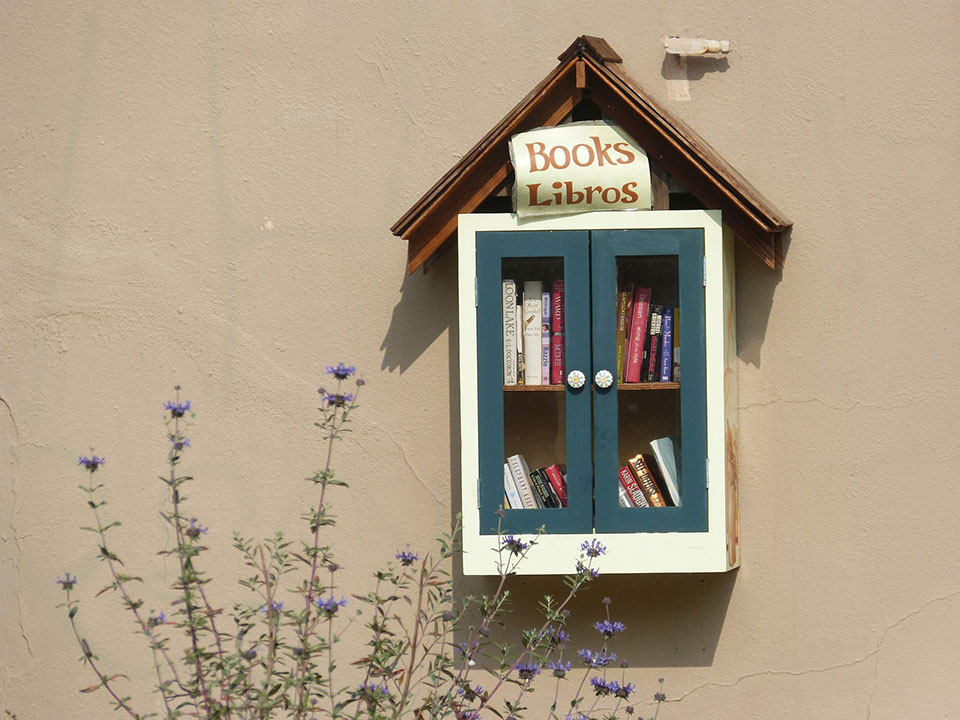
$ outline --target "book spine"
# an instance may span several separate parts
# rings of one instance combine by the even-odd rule
[[[551,317],[552,313],[551,304],[551,296],[550,292],[543,292],[541,304],[542,317],[541,340],[541,380],[542,384],[546,385],[550,384],[551,372]]]
[[[665,507],[666,503],[642,454],[639,454],[629,460],[629,467],[634,471],[637,481],[642,489],[648,500],[651,507]]]
[[[645,508],[651,506],[636,479],[630,470],[629,466],[623,466],[619,471],[619,481],[621,486],[626,492],[630,501],[631,506]]]
[[[679,308],[675,307],[673,311],[673,361],[672,378],[674,382],[680,382],[680,357],[679,348],[680,344],[679,321]]]
[[[634,507],[630,499],[629,495],[625,489],[622,484],[618,484],[618,505],[621,507]]]
[[[627,356],[627,363],[624,375],[624,382],[629,383],[640,382],[641,360],[646,334],[651,288],[635,288],[630,334],[630,339]]]
[[[521,503],[521,507],[525,509],[534,509],[538,507],[534,494],[529,482],[529,469],[522,455],[513,455],[508,458],[507,462],[512,476],[517,488]]]
[[[525,281],[523,295],[523,329],[524,377],[525,385],[536,386],[541,384],[541,365],[540,358],[542,342],[542,283],[538,281]]]
[[[504,489],[510,505],[511,509],[521,509],[523,506],[519,493],[508,464],[504,463]]]
[[[502,286],[503,332],[503,355],[504,385],[517,385],[517,343],[516,282],[512,280],[503,280]]]
[[[530,471],[530,483],[536,495],[540,508],[551,508],[550,497],[545,487],[544,487],[540,469]]]
[[[642,375],[641,381],[652,382],[657,381],[657,360],[660,341],[660,337],[662,317],[662,306],[654,306],[650,314],[649,351],[647,360],[647,364]]]
[[[551,300],[552,313],[551,318],[551,354],[550,383],[560,385],[564,384],[565,353],[564,338],[565,334],[564,323],[564,280],[553,280]]]
[[[661,357],[659,379],[662,382],[670,382],[672,375],[673,341],[673,307],[665,307],[663,313],[661,339],[662,352]]]
[[[560,507],[567,507],[567,490],[566,483],[559,465],[552,465],[545,468],[545,472],[550,483],[559,498],[560,503]]]
[[[618,293],[617,316],[617,382],[621,384],[624,380],[624,373],[628,327],[628,314],[629,294],[628,290],[622,290]]]

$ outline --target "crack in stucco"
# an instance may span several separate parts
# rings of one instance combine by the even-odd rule
[[[924,611],[934,604],[951,600],[960,596],[960,591],[948,595],[932,598],[913,610],[909,612],[885,628],[875,646],[860,657],[853,660],[820,668],[810,668],[802,670],[763,670],[742,675],[732,682],[707,682],[692,688],[675,699],[668,700],[668,702],[679,702],[699,691],[706,688],[727,688],[734,687],[745,680],[766,676],[771,677],[781,676],[798,677],[857,666],[878,655],[889,633],[900,625]],[[871,709],[870,707],[876,688],[879,659],[874,667],[874,683],[867,706],[867,717],[869,720]]]
[[[902,406],[898,405],[886,405],[855,402],[849,405],[833,405],[819,398],[798,399],[778,398],[765,401],[760,401],[743,404],[738,406],[738,410],[743,411],[758,408],[764,408],[776,405],[795,405],[818,404],[826,408],[842,412],[845,414],[859,408],[865,408],[881,410],[891,410]]]
[[[15,548],[15,556],[12,563],[22,584],[22,574],[20,561],[22,556],[21,536],[14,523],[15,513],[18,502],[17,493],[17,482],[20,476],[20,451],[21,443],[18,425],[12,409],[6,399],[0,396],[0,402],[6,408],[14,433],[13,459],[15,468],[10,484],[11,504],[10,502],[8,525]],[[17,611],[17,620],[20,634],[31,657],[33,656],[32,648],[23,624],[23,607],[20,593],[16,591]]]
[[[391,434],[389,438],[399,452],[403,462],[417,481],[431,494],[438,505],[443,506],[442,500],[434,491],[420,476],[409,461],[401,443],[396,440]]]

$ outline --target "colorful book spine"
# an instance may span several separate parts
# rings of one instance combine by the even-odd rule
[[[564,283],[563,279],[553,280],[551,296],[551,350],[550,383],[560,385],[564,384],[565,351],[564,338],[565,334],[564,323]]]
[[[513,455],[506,459],[512,476],[517,488],[521,503],[521,507],[525,509],[534,509],[538,507],[534,492],[529,482],[529,469],[523,455]]]
[[[542,317],[541,340],[541,380],[542,384],[546,385],[550,384],[551,372],[551,318],[552,314],[551,297],[551,292],[543,292],[541,304]]]
[[[551,508],[555,507],[553,498],[547,487],[548,483],[542,469],[531,470],[530,477],[531,484],[537,494],[541,507],[546,508]]]
[[[651,506],[636,479],[632,473],[629,466],[623,466],[619,471],[619,482],[621,486],[626,492],[630,501],[631,506],[645,508]]]
[[[504,463],[504,487],[505,493],[509,501],[509,507],[513,509],[520,509],[524,507],[508,464]]]
[[[659,490],[653,475],[645,459],[641,453],[629,459],[629,467],[634,473],[639,484],[651,507],[666,507],[666,502]]]
[[[545,468],[545,472],[547,477],[558,497],[560,502],[560,507],[567,507],[567,486],[564,474],[565,467],[558,465],[552,465]]]
[[[674,382],[680,382],[680,354],[679,350],[680,344],[679,321],[679,308],[675,306],[673,314],[673,363],[672,378]]]
[[[624,373],[626,362],[627,348],[630,326],[630,312],[632,307],[633,291],[633,283],[623,287],[618,293],[617,316],[617,379],[618,383],[624,382]]]
[[[525,281],[523,291],[523,343],[524,365],[524,385],[535,386],[541,385],[541,364],[540,360],[542,341],[542,283],[538,281]]]
[[[658,353],[660,346],[660,337],[662,326],[662,314],[663,310],[662,306],[657,305],[652,307],[650,312],[648,349],[645,361],[646,365],[642,368],[641,375],[641,382],[656,382],[658,374],[658,367],[657,363]]]
[[[665,307],[663,311],[662,323],[661,340],[662,350],[660,364],[659,381],[664,382],[670,382],[672,377],[673,341],[673,307]]]
[[[502,280],[502,312],[504,385],[517,385],[517,356],[518,344],[517,325],[516,280]]]
[[[635,383],[640,381],[641,361],[646,335],[651,289],[639,287],[635,289],[634,295],[629,344],[628,346],[626,368],[624,374],[624,383]]]

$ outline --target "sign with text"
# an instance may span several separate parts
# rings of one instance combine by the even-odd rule
[[[515,173],[514,207],[519,218],[576,213],[599,210],[649,210],[651,206],[651,187],[648,161],[645,152],[618,127],[602,121],[585,121],[534,130],[514,135],[510,141],[510,154]]]

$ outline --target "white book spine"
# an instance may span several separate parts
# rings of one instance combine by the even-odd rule
[[[530,386],[541,385],[541,362],[537,359],[541,357],[542,337],[542,283],[538,281],[525,281],[523,292],[523,352],[525,357],[524,378],[524,384]]]
[[[618,501],[620,507],[634,507],[630,500],[629,495],[623,485],[618,483]]]
[[[504,465],[504,485],[505,493],[511,508],[518,509],[523,508],[523,504],[510,470],[509,466],[506,462]]]
[[[529,469],[525,460],[522,455],[512,455],[507,460],[509,468],[517,487],[521,502],[521,507],[525,509],[536,509],[538,504],[534,496],[533,490],[529,483]]]
[[[503,337],[503,359],[504,385],[517,385],[517,319],[516,282],[512,280],[503,280],[502,285]]]
[[[550,366],[551,356],[550,352],[551,342],[551,329],[552,309],[550,292],[543,292],[541,298],[542,321],[541,334],[541,383],[545,385],[550,384]]]

